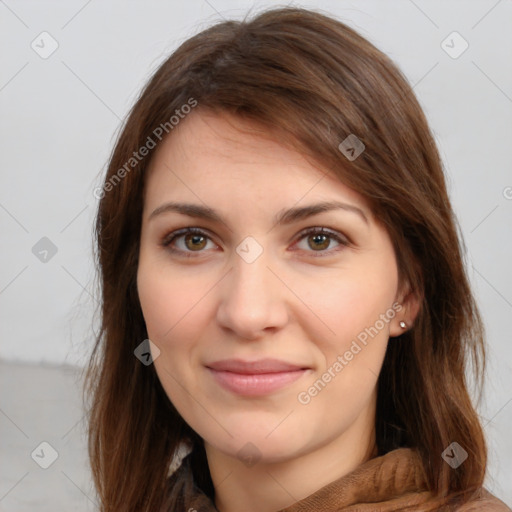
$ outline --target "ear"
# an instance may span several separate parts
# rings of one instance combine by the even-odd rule
[[[396,302],[402,306],[399,310],[398,306],[395,310],[396,314],[390,323],[390,337],[397,337],[411,329],[420,310],[421,298],[418,293],[406,286],[403,292],[397,294]],[[405,322],[405,327],[400,326],[401,322]]]

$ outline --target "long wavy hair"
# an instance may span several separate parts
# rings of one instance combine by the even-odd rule
[[[467,386],[476,382],[480,401],[485,365],[483,326],[466,275],[462,237],[449,200],[440,156],[423,112],[407,80],[388,57],[347,25],[319,12],[295,8],[265,10],[249,20],[220,22],[187,40],[161,64],[142,91],[120,131],[108,165],[95,224],[95,250],[101,294],[101,324],[86,372],[89,421],[89,453],[94,481],[103,512],[159,510],[166,502],[169,510],[178,510],[179,500],[166,474],[182,440],[194,440],[192,471],[195,483],[211,498],[214,491],[202,442],[177,412],[163,390],[153,365],[146,366],[133,354],[137,346],[148,337],[136,286],[145,172],[156,149],[134,163],[132,156],[165,126],[164,135],[172,137],[172,117],[194,98],[196,111],[227,112],[262,125],[283,142],[334,173],[345,184],[365,197],[393,240],[401,280],[420,297],[421,307],[412,329],[390,342],[379,378],[375,429],[379,456],[399,447],[413,447],[420,455],[430,491],[440,497],[482,487],[487,463],[485,438]],[[441,454],[454,439],[469,453],[467,460],[454,471],[443,461]],[[367,148],[357,159],[348,159],[338,147],[351,133],[357,136]],[[465,374],[469,368],[473,371],[470,381]]]

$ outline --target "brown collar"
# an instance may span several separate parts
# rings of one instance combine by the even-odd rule
[[[377,504],[379,511],[396,510],[398,505],[416,505],[427,500],[431,496],[428,492],[420,458],[416,451],[408,448],[400,448],[369,460],[348,474],[320,489],[311,495],[283,510],[287,512],[301,512],[321,510],[327,512],[343,510],[353,510],[352,505],[358,505],[357,510],[377,510]]]
[[[381,512],[404,511],[442,511],[457,510],[457,507],[445,506],[446,498],[436,498],[428,491],[421,459],[416,450],[408,448],[399,448],[367,461],[348,474],[323,487],[309,496],[278,512]],[[218,512],[214,504],[195,484],[191,493],[183,497],[186,510],[195,510],[199,512]],[[175,472],[191,482],[190,457],[185,457],[182,466]],[[474,496],[477,500],[480,496],[480,490]]]

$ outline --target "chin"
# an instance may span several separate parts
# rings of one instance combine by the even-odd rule
[[[278,432],[279,428],[273,431],[278,423],[274,422],[272,427],[266,426],[263,432],[259,429],[238,427],[235,423],[230,423],[230,432],[234,437],[224,436],[220,439],[217,437],[213,439],[204,438],[213,447],[226,455],[241,460],[248,468],[257,463],[274,464],[284,462],[299,455],[306,450],[307,440],[293,435],[291,427],[285,428]],[[293,430],[296,435],[298,428],[294,427]]]

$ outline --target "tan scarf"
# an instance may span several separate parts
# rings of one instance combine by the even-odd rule
[[[278,512],[355,512],[436,511],[443,512],[458,511],[512,512],[506,505],[483,489],[474,492],[468,502],[463,505],[447,504],[448,500],[453,504],[456,499],[436,498],[428,491],[420,457],[415,450],[408,448],[399,448],[379,457],[372,458],[348,474],[318,490],[315,493]],[[174,478],[188,482],[182,494],[184,511],[194,510],[198,512],[218,512],[213,502],[194,484],[190,485],[192,478],[189,457],[185,457]]]

